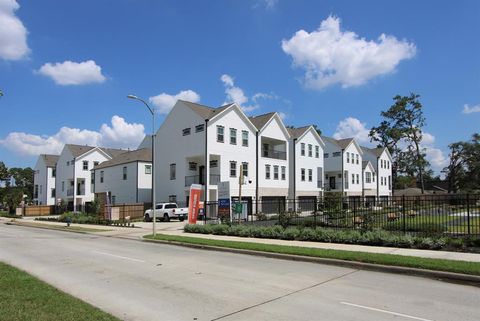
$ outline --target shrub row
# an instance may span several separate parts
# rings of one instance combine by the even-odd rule
[[[184,231],[190,233],[195,233],[221,235],[260,238],[323,242],[380,246],[437,250],[442,249],[464,249],[468,247],[480,247],[480,238],[463,238],[435,237],[426,237],[407,235],[401,235],[382,230],[363,231],[357,230],[337,230],[325,228],[305,228],[291,227],[285,228],[279,225],[272,226],[226,225],[228,224],[208,225],[185,225]]]
[[[84,224],[106,225],[110,225],[126,227],[134,227],[134,225],[129,222],[119,221],[114,221],[106,220],[102,218],[95,214],[79,213],[68,212],[63,214],[58,217],[36,218],[36,220],[41,221],[51,221],[67,223]]]

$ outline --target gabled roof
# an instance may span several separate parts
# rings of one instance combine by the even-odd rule
[[[294,128],[287,128],[287,129],[289,133],[292,138],[297,138],[301,137],[304,133],[308,131],[308,129],[312,126],[302,126],[304,127]]]
[[[55,167],[59,158],[59,155],[42,154],[40,155],[43,159],[43,161],[46,167]]]
[[[252,117],[249,117],[250,120],[254,125],[257,129],[257,130],[261,130],[265,125],[275,114],[275,112],[272,112],[268,113]]]
[[[376,156],[376,157],[380,157],[382,153],[383,153],[385,149],[384,147],[376,148],[370,148],[362,146],[361,145],[362,150],[366,153],[370,153]]]
[[[101,150],[108,154],[112,158],[117,156],[121,154],[126,152],[126,151],[121,149],[117,149],[107,148],[99,147]]]
[[[341,147],[343,149],[347,148],[354,140],[353,138],[344,138],[346,139],[335,140],[337,141],[337,145]]]
[[[374,167],[370,161],[362,161],[362,170],[365,170],[368,165],[373,173],[374,171],[375,173],[375,169]]]
[[[152,162],[152,153],[151,149],[144,148],[139,150],[124,152],[114,157],[110,160],[102,163],[94,167],[94,170],[105,168],[128,163],[140,161],[145,162]]]
[[[341,149],[345,149],[350,145],[353,143],[355,146],[356,144],[358,151],[359,149],[360,154],[363,154],[364,152],[360,146],[354,138],[350,138],[340,139],[339,140],[329,137],[325,136],[321,136],[322,140],[327,141],[335,145]]]
[[[226,105],[215,108],[204,105],[199,104],[183,100],[178,100],[180,101],[204,119],[209,119],[222,111],[233,104],[233,103],[226,104]]]
[[[86,145],[82,145],[66,144],[66,148],[67,146],[68,148],[73,156],[73,157],[77,157],[95,148],[96,147]]]

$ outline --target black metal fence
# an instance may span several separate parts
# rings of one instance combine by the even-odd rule
[[[243,205],[241,214],[235,214],[235,203],[232,203],[231,215],[223,208],[219,208],[217,202],[208,202],[206,208],[206,216],[201,217],[207,222],[233,221],[256,225],[276,225],[304,227],[326,227],[336,229],[354,229],[369,230],[380,229],[388,231],[407,234],[442,235],[458,236],[465,235],[475,235],[480,236],[480,194],[473,194],[457,195],[449,194],[447,195],[432,195],[389,197],[362,197],[358,196],[344,197],[305,197],[292,200],[280,197],[270,198],[266,200],[242,200]]]

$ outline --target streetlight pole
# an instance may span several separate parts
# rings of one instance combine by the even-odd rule
[[[152,177],[152,199],[153,221],[153,235],[155,238],[156,234],[156,211],[155,213],[156,205],[156,193],[155,170],[155,157],[154,159],[155,151],[155,110],[150,107],[145,100],[134,95],[128,95],[127,98],[134,99],[142,102],[148,109],[152,116],[152,169],[151,173]]]

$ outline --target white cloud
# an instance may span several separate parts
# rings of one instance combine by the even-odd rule
[[[69,143],[74,144],[120,148],[136,148],[145,136],[143,124],[128,123],[121,117],[114,115],[111,120],[111,125],[103,124],[99,131],[94,131],[83,129],[63,127],[55,134],[51,136],[39,135],[35,135],[22,132],[13,132],[7,135],[6,139],[0,139],[0,145],[18,154],[23,155],[35,156],[44,153],[56,154],[60,153],[64,145]]]
[[[285,121],[285,120],[288,116],[286,113],[282,112],[278,112],[279,117],[284,121]]]
[[[278,0],[258,0],[254,6],[254,8],[262,6],[269,10],[273,9],[278,4]]]
[[[249,99],[244,93],[244,91],[239,87],[235,86],[234,80],[231,76],[227,74],[223,74],[220,79],[224,84],[225,88],[225,92],[227,96],[224,104],[232,103],[233,102],[237,104],[241,107],[244,112],[249,112],[259,108],[258,104],[249,105],[245,104],[248,103]],[[263,95],[261,93],[257,93],[254,97],[259,95]],[[256,101],[256,98],[253,100]]]
[[[196,103],[200,101],[200,96],[195,91],[189,90],[184,90],[175,95],[171,95],[164,93],[149,98],[149,100],[153,105],[157,107],[159,113],[164,114],[168,114],[178,100],[184,100]]]
[[[6,60],[18,60],[27,56],[30,51],[26,40],[28,32],[20,19],[15,15],[15,11],[20,8],[19,4],[14,0],[0,0],[0,58]]]
[[[430,163],[434,171],[439,172],[448,164],[448,161],[444,154],[442,150],[435,147],[435,136],[427,132],[423,132],[422,135],[421,147],[425,149],[426,158]]]
[[[362,123],[358,118],[349,117],[340,121],[336,128],[335,132],[332,137],[336,139],[351,138],[355,138],[359,143],[363,144],[367,144],[370,142],[370,138],[368,137],[369,131],[366,127],[366,123]]]
[[[63,63],[46,63],[37,71],[38,73],[51,78],[59,85],[80,85],[92,83],[103,83],[106,79],[101,71],[101,67],[96,64],[92,59],[87,61],[81,62],[64,61]]]
[[[340,84],[344,87],[357,86],[364,84],[375,77],[393,72],[399,63],[403,60],[412,58],[416,52],[415,44],[402,40],[398,40],[394,36],[381,34],[376,41],[361,38],[354,32],[340,30],[340,18],[334,16],[330,16],[322,22],[318,29],[309,33],[304,30],[299,30],[289,40],[282,40],[282,48],[285,53],[292,56],[294,65],[306,70],[304,83],[308,87],[314,89],[321,89],[334,84]]]
[[[470,107],[468,104],[465,104],[463,109],[462,113],[467,114],[480,112],[480,104],[473,106]]]

